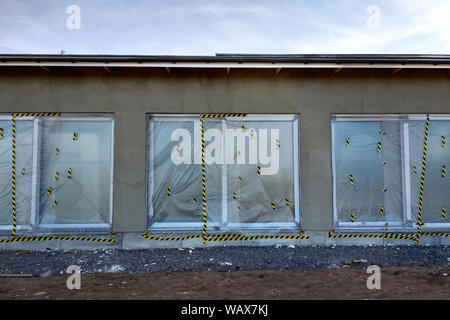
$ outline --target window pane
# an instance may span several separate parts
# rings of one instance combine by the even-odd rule
[[[31,205],[33,162],[33,121],[29,120],[16,120],[16,194],[16,217],[18,226],[30,224],[31,215]],[[12,226],[12,121],[10,120],[0,120],[0,225]]]
[[[272,120],[272,116],[258,116],[258,120],[253,120],[250,116],[244,120],[236,118],[204,118],[205,167],[207,224],[209,233],[216,230],[231,231],[239,231],[246,228],[269,228],[274,231],[281,227],[280,223],[289,223],[288,227],[293,228],[298,226],[298,217],[295,213],[298,196],[295,185],[294,153],[297,152],[297,137],[293,135],[296,116],[285,116],[286,120]],[[153,229],[187,227],[200,229],[203,225],[202,212],[202,202],[201,133],[199,116],[152,116],[149,123],[149,184],[150,200],[149,227]]]
[[[402,136],[401,125],[399,121],[337,121],[333,122],[334,130],[334,150],[335,198],[338,227],[343,221],[357,226],[364,226],[369,225],[387,227],[391,224],[399,223],[403,221],[402,154]]]
[[[450,167],[450,152],[449,148],[450,138],[450,121],[442,120],[430,120],[427,141],[427,150],[425,179],[423,191],[422,216],[422,222],[427,223],[449,223],[450,197],[450,176],[448,175]],[[421,121],[412,121],[409,129],[410,135],[410,150],[411,166],[410,170],[411,174],[412,210],[416,218],[418,211],[419,195],[421,175],[423,149],[425,128],[425,120]],[[444,207],[446,212],[443,216]]]
[[[40,183],[39,224],[44,225],[53,225],[76,224],[88,224],[110,223],[111,203],[112,138],[111,133],[112,121],[101,121],[65,120],[61,118],[49,119],[41,118],[40,123]]]
[[[173,119],[169,121],[161,121],[157,118],[151,121],[150,133],[152,148],[151,172],[153,184],[152,203],[153,213],[150,217],[151,223],[166,222],[187,222],[202,223],[202,186],[201,163],[201,132],[199,118],[183,119]],[[220,181],[221,173],[221,166],[211,164],[206,172],[207,190],[207,211],[220,215],[221,207],[221,185]],[[205,130],[220,128],[220,122],[205,123]],[[217,143],[212,136],[210,142],[206,141],[209,137],[205,137],[205,142],[208,147],[210,143]]]
[[[283,222],[294,222],[295,218],[294,211],[294,170],[293,155],[294,151],[293,130],[293,121],[239,121],[227,120],[227,130],[232,130],[233,134],[237,136],[234,140],[227,140],[227,149],[233,153],[234,157],[232,161],[228,161],[227,170],[228,204],[228,221],[244,223]],[[245,144],[239,145],[239,139],[245,139]],[[260,166],[261,174],[257,173]]]

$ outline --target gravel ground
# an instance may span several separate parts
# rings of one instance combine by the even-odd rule
[[[103,250],[27,251],[0,251],[0,274],[30,274],[43,277],[53,275],[66,274],[67,266],[74,265],[81,267],[82,273],[105,273],[112,272],[135,273],[186,271],[225,271],[248,270],[298,270],[302,269],[360,267],[375,264],[381,267],[400,266],[450,266],[450,248],[446,246],[344,246],[322,246],[300,247],[289,246],[251,247],[229,247],[220,247],[180,249],[124,250],[107,249]]]

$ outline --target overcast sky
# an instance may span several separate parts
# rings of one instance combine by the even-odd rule
[[[0,13],[0,53],[60,54],[62,49],[66,54],[128,54],[213,55],[217,53],[407,53],[450,54],[450,0],[288,0],[151,0],[1,0]]]

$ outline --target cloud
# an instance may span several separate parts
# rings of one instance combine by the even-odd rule
[[[31,1],[3,0],[0,15],[0,52],[58,53],[63,49],[68,53],[99,54],[201,54],[210,55],[216,52],[251,53],[433,53],[450,54],[450,5],[448,0],[318,0],[313,1],[299,0],[284,1],[270,0],[183,0],[157,0],[149,1],[99,0],[94,2],[86,0],[61,0],[56,3],[50,0]],[[81,30],[68,30],[66,26],[66,7],[75,3],[81,7]],[[367,27],[368,14],[366,10],[371,4],[380,7],[380,29],[372,30]]]

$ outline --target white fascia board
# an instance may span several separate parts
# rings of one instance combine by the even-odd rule
[[[381,69],[450,69],[450,64],[401,64],[379,63],[287,63],[247,62],[175,62],[143,62],[141,63],[133,62],[47,62],[43,61],[39,62],[27,61],[8,61],[4,62],[0,62],[0,66],[15,66],[58,67],[134,67],[143,68],[147,67],[154,68],[239,68],[262,69],[297,68],[301,69],[324,68],[358,68]]]

